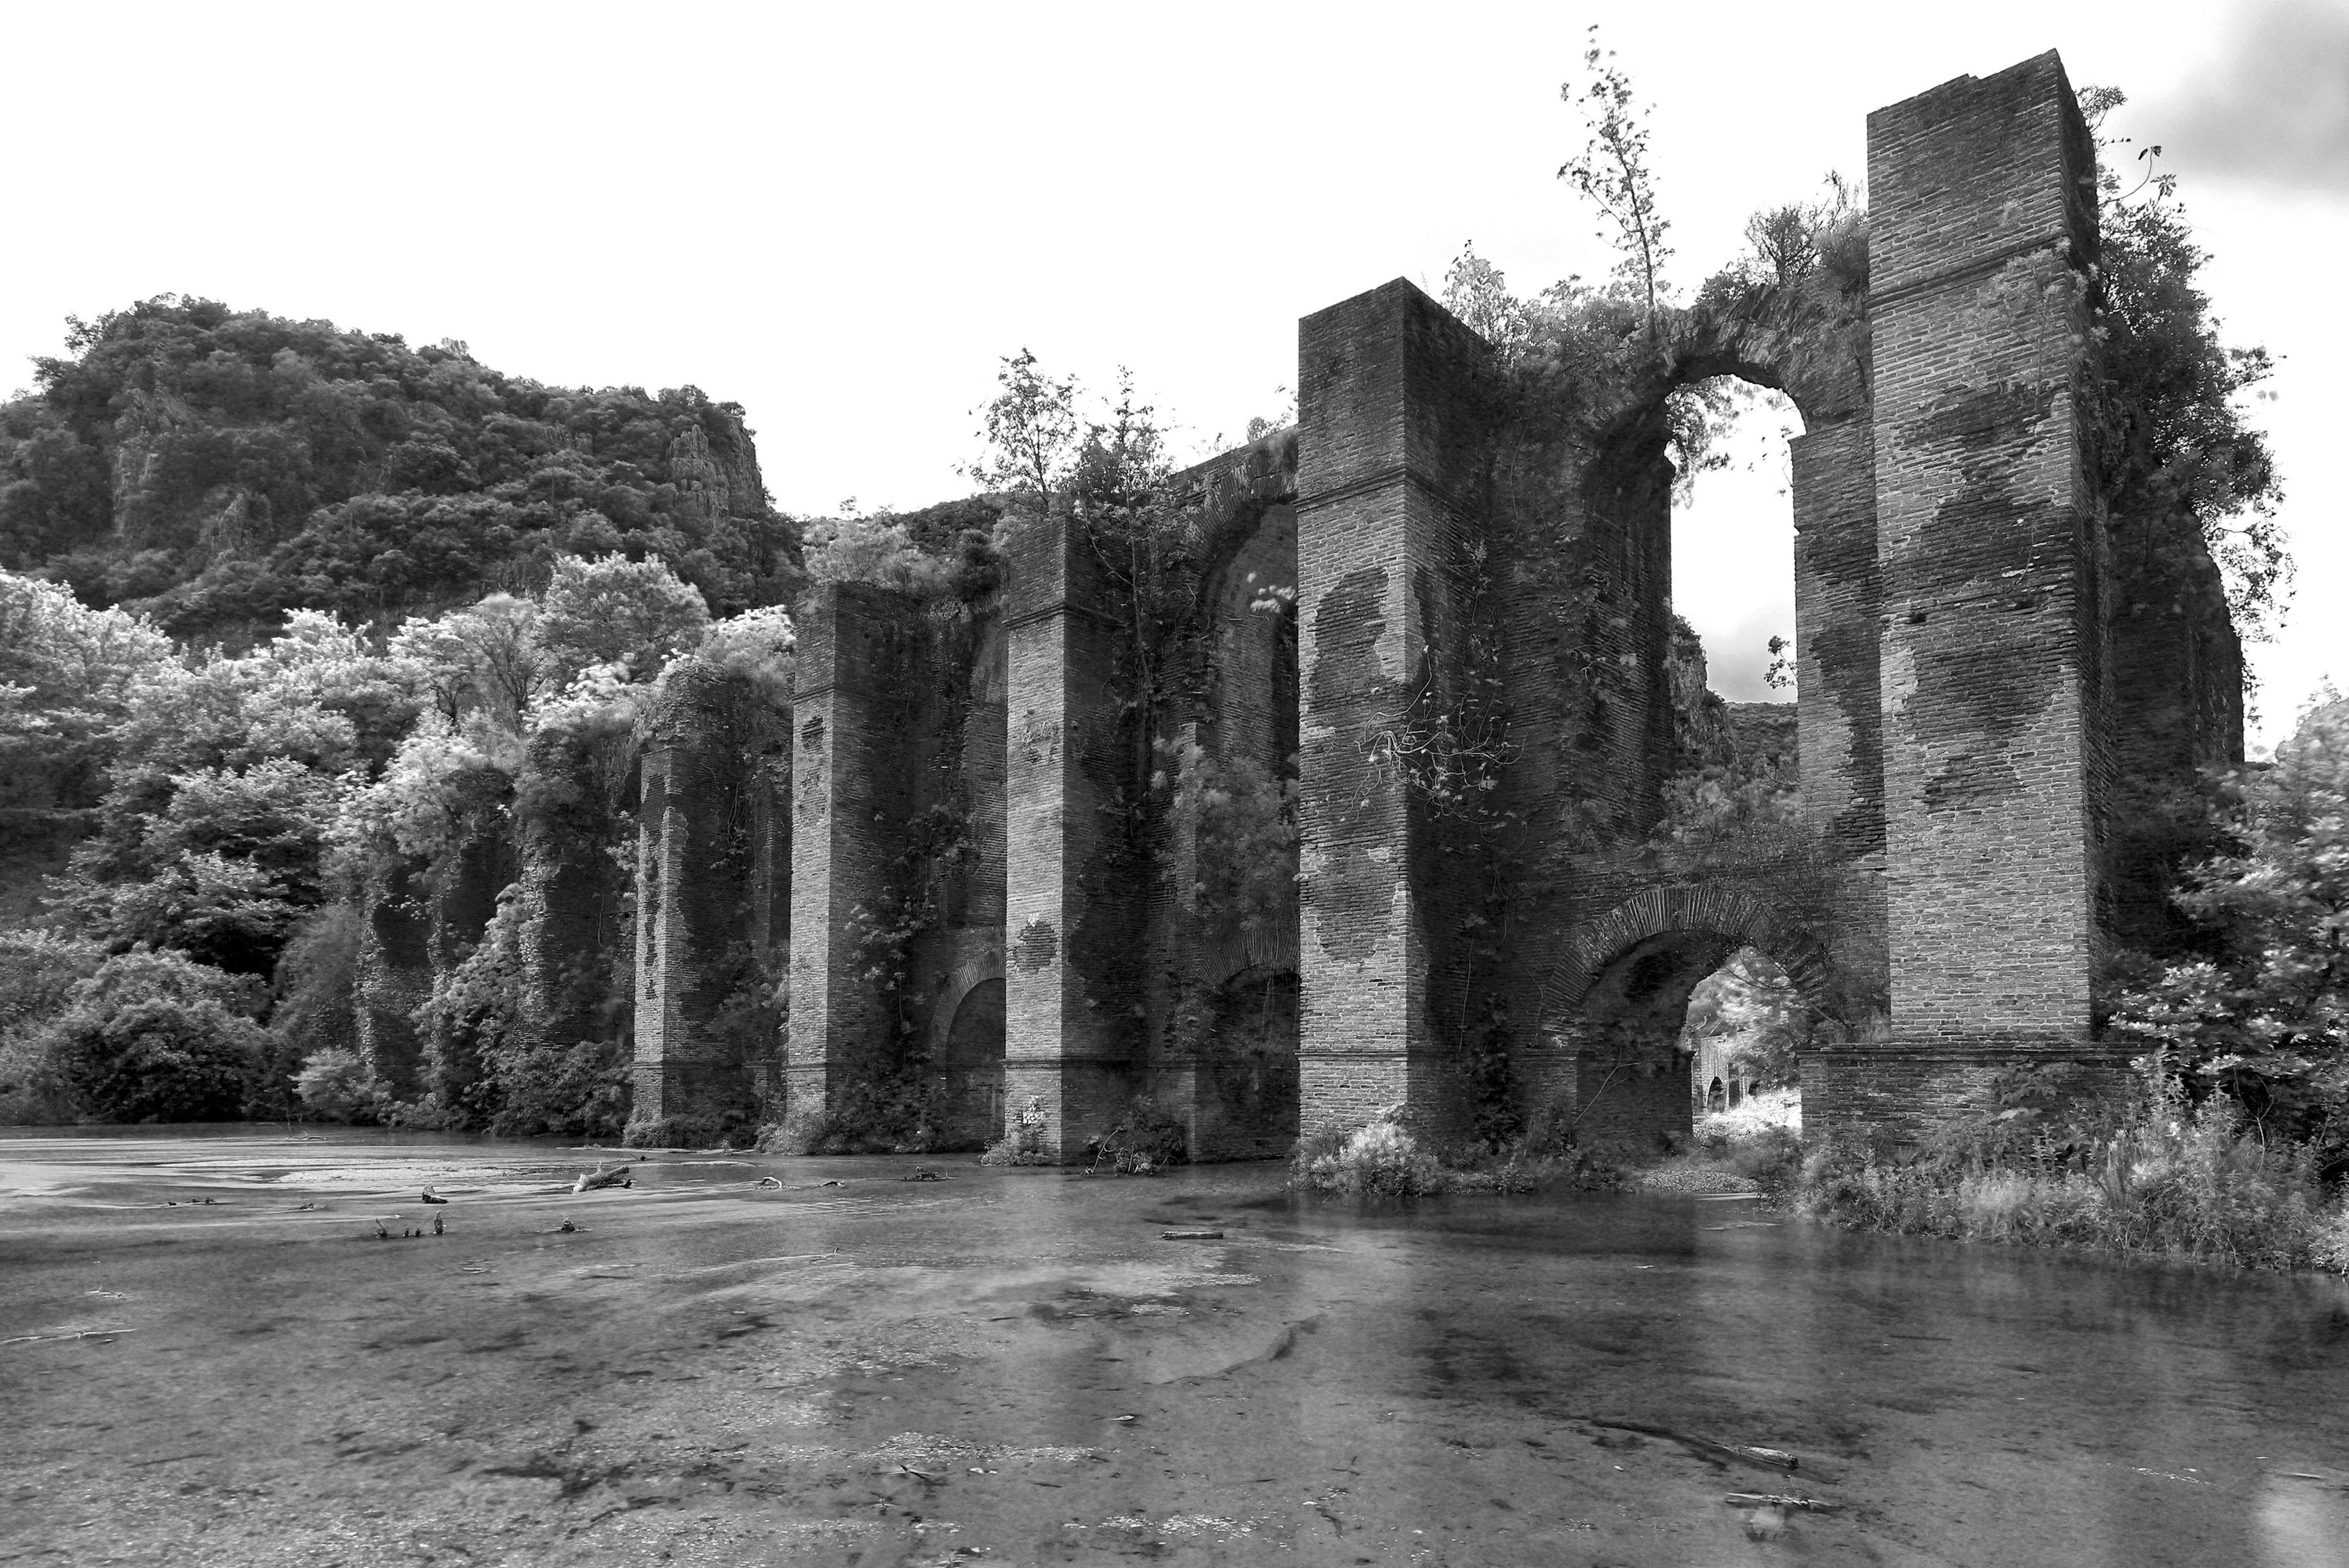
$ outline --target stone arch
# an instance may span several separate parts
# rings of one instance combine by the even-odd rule
[[[1726,882],[1657,886],[1641,890],[1581,928],[1544,989],[1543,1033],[1555,1054],[1572,1062],[1572,1115],[1578,1139],[1645,1147],[1687,1136],[1695,1115],[1725,1106],[1726,1085],[1709,1085],[1680,1043],[1690,997],[1699,983],[1743,947],[1769,954],[1814,1009],[1822,1002],[1827,966],[1825,950],[1808,931],[1776,918],[1762,889]]]
[[[929,1015],[929,1044],[933,1059],[943,1062],[949,1057],[955,1023],[972,993],[991,981],[1000,986],[1006,976],[1000,950],[990,950],[967,956],[942,976]],[[1001,1051],[999,1044],[995,1054],[999,1057]]]
[[[968,957],[947,974],[930,1014],[930,1072],[938,1092],[941,1148],[980,1148],[1004,1133],[1007,992],[1000,952]]]
[[[1665,884],[1643,889],[1580,928],[1545,985],[1543,995],[1544,1033],[1553,1034],[1571,1033],[1582,1005],[1604,972],[1645,944],[1676,935],[1707,934],[1728,943],[1721,957],[1751,945],[1773,957],[1814,1009],[1822,1002],[1827,970],[1826,951],[1811,933],[1780,920],[1759,890],[1729,883]]]

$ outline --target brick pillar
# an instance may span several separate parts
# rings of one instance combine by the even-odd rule
[[[1008,641],[1006,797],[1006,1107],[1009,1117],[1038,1101],[1044,1115],[1043,1150],[1056,1159],[1074,1157],[1087,1138],[1107,1130],[1132,1088],[1140,1028],[1133,1012],[1142,992],[1137,909],[1142,898],[1119,843],[1118,810],[1133,781],[1117,683],[1122,628],[1096,560],[1060,516],[1016,512],[1009,522],[1004,624]]]
[[[1400,773],[1380,740],[1404,729],[1413,692],[1442,649],[1443,637],[1428,625],[1461,540],[1479,531],[1482,425],[1474,391],[1487,350],[1482,341],[1408,282],[1401,279],[1304,318],[1299,328],[1299,573],[1301,832],[1300,1076],[1302,1129],[1358,1126],[1382,1105],[1402,1103],[1416,1120],[1443,1119],[1449,1096],[1436,1062],[1429,1006],[1444,933],[1424,908],[1448,867],[1432,852]]]
[[[733,962],[746,940],[753,959],[761,957],[777,924],[788,929],[789,911],[776,908],[777,851],[788,857],[791,836],[772,801],[777,771],[788,786],[788,757],[770,756],[767,742],[789,725],[753,681],[689,659],[670,666],[648,710],[640,769],[635,1085],[630,1138],[646,1143],[701,1142],[736,1131],[763,1114],[781,1115],[768,1084],[781,1051],[719,1037],[711,1029],[735,983],[758,983]]]
[[[902,851],[905,810],[914,784],[905,733],[911,701],[904,659],[910,604],[885,589],[856,584],[819,584],[811,591],[801,617],[792,718],[790,935],[791,1011],[784,1075],[786,1099],[794,1116],[823,1113],[832,1093],[878,1064],[891,1039],[891,1010],[876,985],[864,978],[854,911],[874,906],[886,888],[890,863]]]
[[[1886,615],[1882,662],[1892,1047],[1908,1055],[1915,1095],[1940,1098],[2013,1049],[2076,1047],[2090,1033],[2090,978],[2100,949],[2096,842],[2106,763],[2100,514],[2084,467],[2076,399],[2086,345],[2083,275],[2095,248],[2093,151],[2057,57],[2052,52],[1987,78],[1962,78],[1869,116],[1876,486]]]
[[[751,766],[748,785],[751,793],[750,812],[755,842],[750,898],[752,942],[759,973],[768,984],[786,974],[790,949],[793,811],[792,783],[792,708],[786,703],[775,716],[775,732]],[[788,1098],[782,1074],[786,1041],[781,1036],[761,1042],[750,1063],[753,1093],[762,1122],[781,1121]]]
[[[1790,441],[1796,607],[1798,754],[1803,799],[1815,826],[1844,858],[1881,864],[1885,837],[1880,659],[1882,589],[1878,562],[1874,435],[1871,421],[1863,416],[1819,426]]]
[[[404,1100],[419,1093],[419,1073],[423,1046],[412,1014],[430,995],[432,981],[429,859],[385,850],[369,872],[363,894],[355,1015],[358,1052],[371,1073]]]
[[[488,804],[478,804],[463,814],[453,844],[443,853],[433,870],[429,952],[435,985],[447,981],[484,939],[516,868],[510,830]],[[440,1095],[444,1106],[454,1108],[460,1095],[481,1079],[481,1066],[471,1040],[452,1033],[443,1025],[425,1043],[424,1087]],[[500,805],[512,797],[500,788]]]

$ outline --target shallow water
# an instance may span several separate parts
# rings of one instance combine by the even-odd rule
[[[2303,1565],[2349,1563],[2349,1291],[2341,1286],[1847,1235],[1727,1201],[1659,1196],[1467,1197],[1384,1210],[1289,1197],[1270,1166],[1206,1168],[1152,1180],[982,1168],[968,1161],[652,1155],[631,1189],[570,1194],[595,1152],[435,1135],[285,1136],[250,1127],[0,1136],[0,1408],[16,1442],[0,1496],[0,1563],[899,1563],[1093,1562],[1664,1565],[1800,1563]],[[1725,1506],[1733,1492],[1811,1497],[1833,1513]],[[1793,1473],[1756,1465],[1722,1444],[1786,1450]],[[1223,1241],[1162,1241],[1167,1229],[1222,1229]]]

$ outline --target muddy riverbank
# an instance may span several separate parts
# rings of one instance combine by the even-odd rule
[[[345,1132],[297,1138],[251,1128],[0,1136],[0,1386],[16,1461],[0,1488],[0,1563],[1212,1563],[1688,1564],[1818,1563],[2302,1565],[2349,1560],[2349,1293],[2327,1281],[2259,1279],[1839,1233],[1717,1199],[1668,1196],[1459,1197],[1395,1209],[1293,1198],[1273,1167],[1210,1168],[1134,1180],[943,1161],[652,1155],[628,1187],[574,1196],[568,1183],[596,1157],[544,1144]],[[1810,1498],[1820,1511],[1725,1505],[1732,1493]]]

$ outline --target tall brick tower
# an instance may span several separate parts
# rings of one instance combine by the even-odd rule
[[[1985,78],[1960,78],[1868,118],[1877,503],[1885,613],[1881,659],[1892,1040],[1875,1086],[1919,1111],[2020,1051],[2077,1053],[2090,1036],[2091,978],[2104,946],[2098,848],[2109,776],[2102,514],[2085,457],[2079,399],[2087,368],[2088,275],[2097,245],[2094,150],[2057,57],[2051,52]],[[1864,1090],[1849,1108],[1866,1114],[1875,1095]]]

